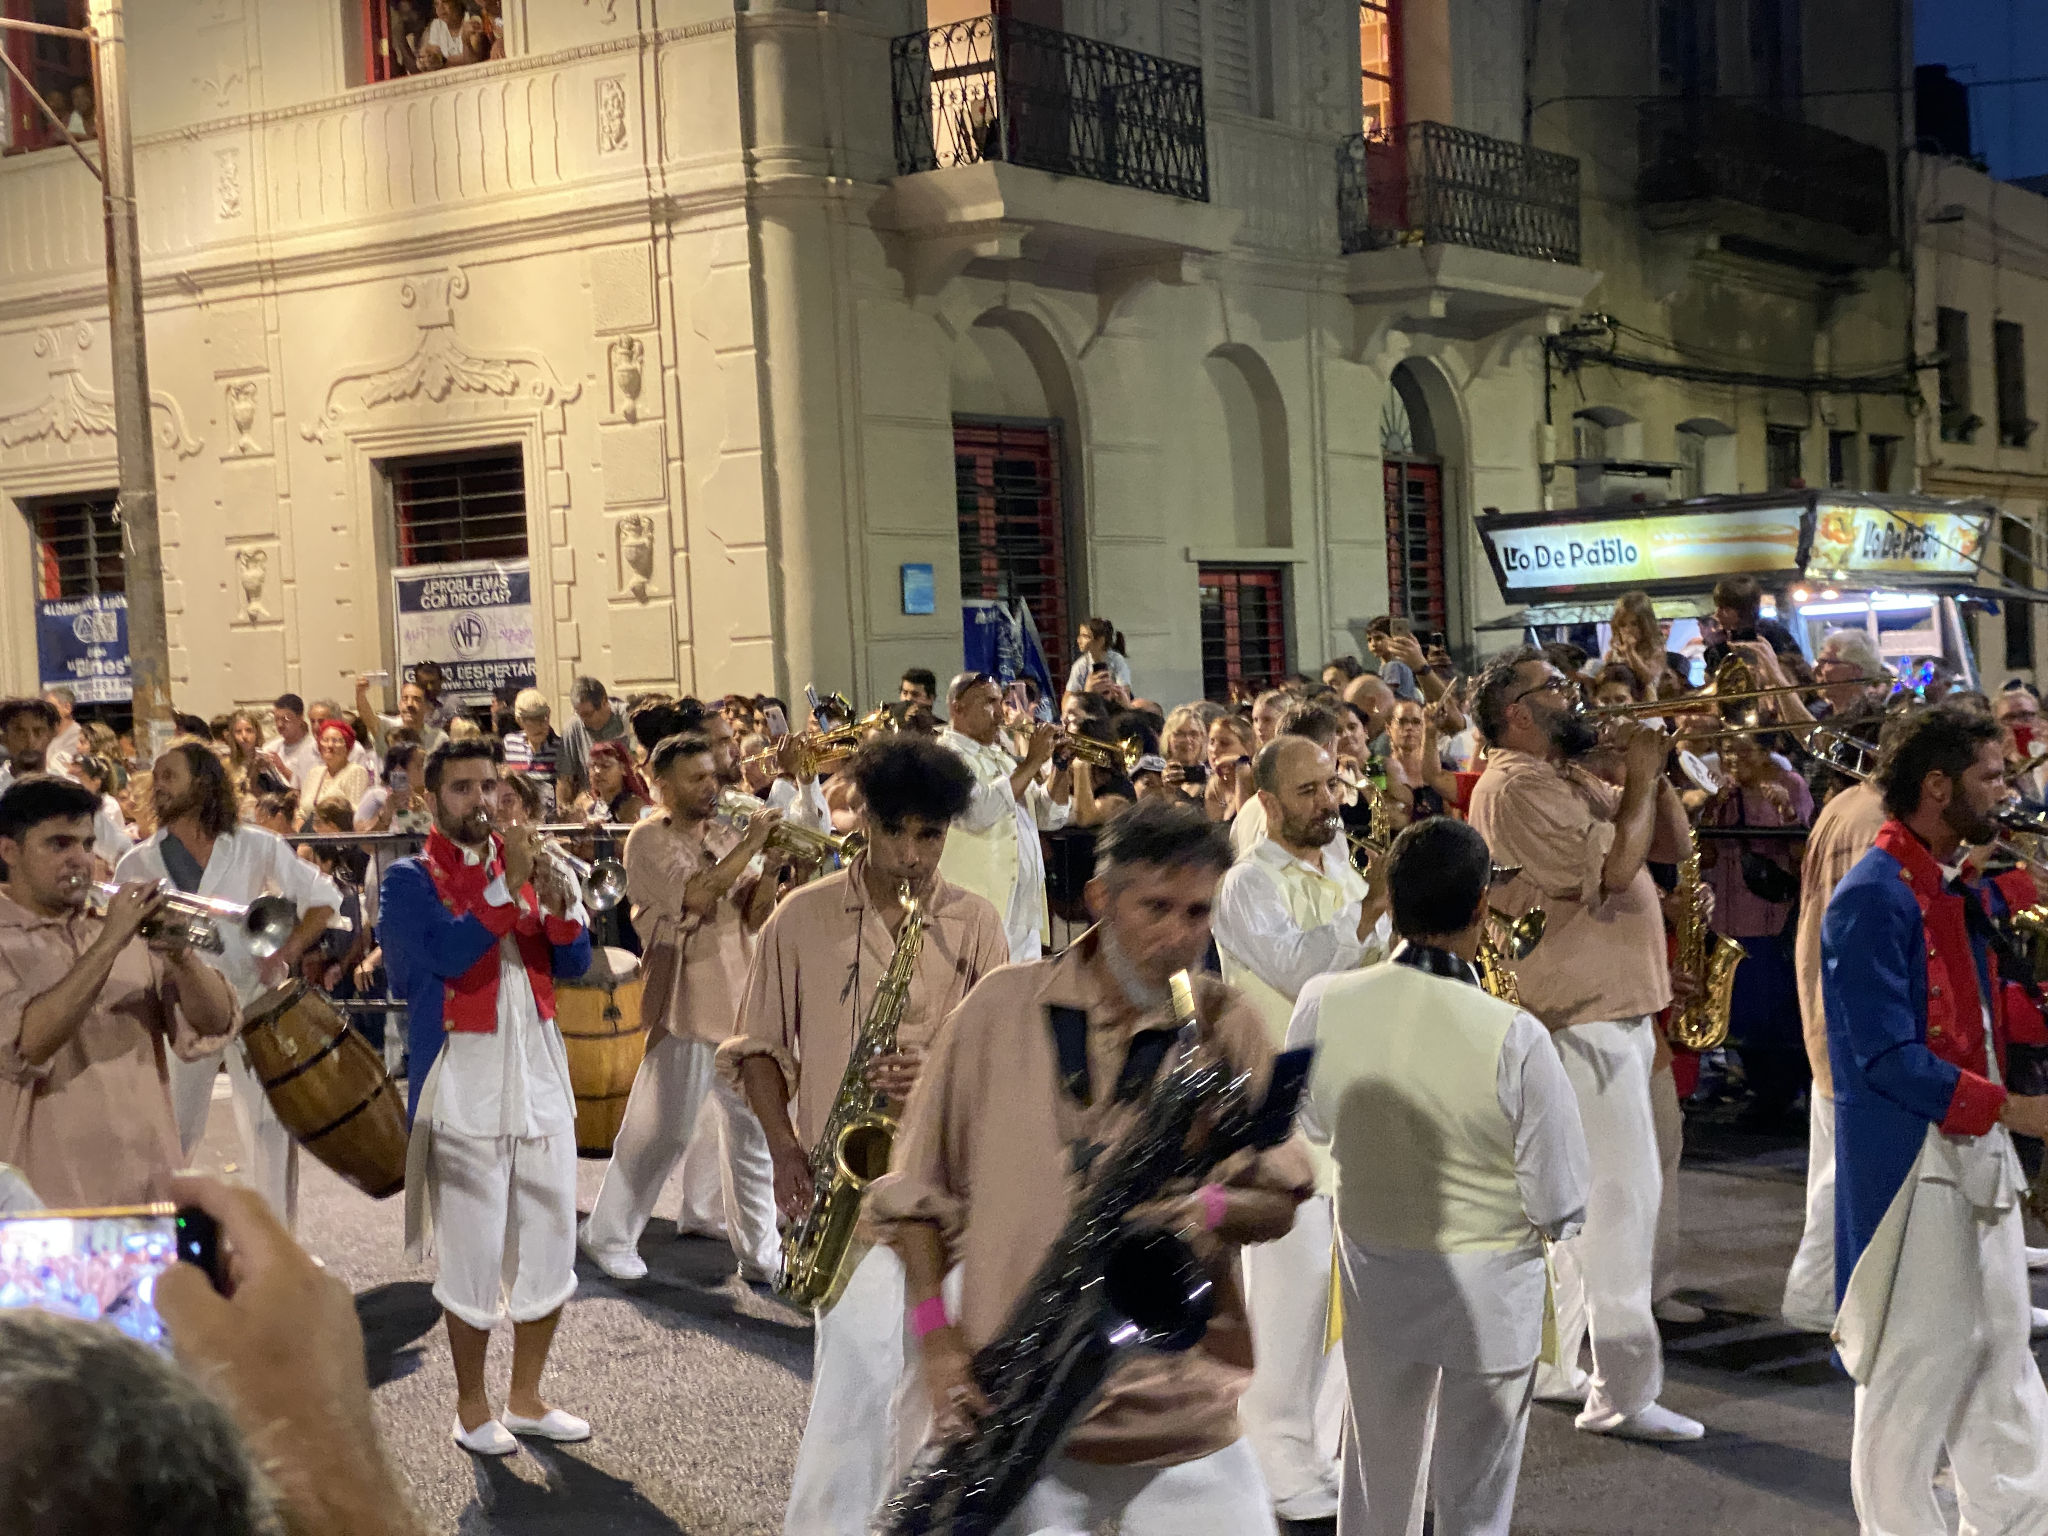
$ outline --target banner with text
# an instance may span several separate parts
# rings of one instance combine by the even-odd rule
[[[1819,508],[1809,568],[1815,573],[1870,573],[1973,577],[1979,569],[1990,513],[1922,512],[1871,504],[1823,504]]]
[[[431,661],[441,667],[443,697],[467,704],[484,703],[501,685],[533,686],[538,670],[528,563],[474,561],[395,569],[397,653],[402,679],[410,679],[419,663]]]
[[[127,599],[124,593],[37,602],[37,631],[41,688],[69,688],[78,704],[125,703],[133,699],[129,655]]]
[[[1504,596],[1511,598],[1545,590],[1640,585],[1742,573],[1797,572],[1804,507],[1793,505],[1727,512],[1654,514],[1506,528],[1479,525],[1498,571]]]

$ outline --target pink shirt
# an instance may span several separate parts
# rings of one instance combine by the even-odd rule
[[[641,820],[627,836],[623,857],[635,927],[644,942],[642,1019],[652,1040],[668,1032],[715,1044],[731,1035],[755,949],[755,937],[746,931],[742,911],[753,892],[757,875],[743,875],[721,898],[709,919],[684,911],[683,892],[689,880],[720,862],[737,844],[741,835],[725,825],[707,822],[691,827],[677,823],[666,809]]]
[[[1804,1037],[1816,1091],[1832,1098],[1832,1079],[1822,995],[1821,930],[1826,909],[1837,885],[1870,849],[1887,818],[1879,789],[1865,782],[1839,792],[1821,809],[1805,848],[1801,877],[1802,903],[1795,944],[1795,964]]]
[[[1781,934],[1792,913],[1792,902],[1769,902],[1752,891],[1742,873],[1743,853],[1750,850],[1796,876],[1801,855],[1800,843],[1776,840],[1745,841],[1703,837],[1700,841],[1702,876],[1714,893],[1713,931],[1727,938],[1751,938]],[[1811,792],[1802,778],[1787,770],[1776,770],[1772,776],[1790,798],[1790,813],[1781,813],[1760,790],[1731,784],[1724,798],[1712,803],[1701,817],[1701,825],[1719,827],[1748,826],[1759,827],[1806,826],[1812,819]]]

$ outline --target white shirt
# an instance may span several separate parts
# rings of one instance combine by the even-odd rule
[[[281,737],[271,742],[268,749],[273,752],[289,776],[294,787],[302,787],[322,765],[315,735],[310,729],[296,743],[287,745]]]
[[[1524,1369],[1540,1352],[1547,1268],[1536,1231],[1552,1241],[1566,1241],[1582,1228],[1590,1182],[1589,1156],[1575,1096],[1548,1031],[1532,1014],[1516,1012],[1502,1045],[1496,1066],[1495,1101],[1513,1129],[1517,1186],[1533,1229],[1529,1243],[1515,1250],[1450,1253],[1370,1248],[1342,1236],[1348,1268],[1370,1319],[1360,1318],[1387,1352],[1421,1363],[1486,1373]],[[1332,978],[1318,978],[1303,987],[1285,1040],[1288,1049],[1314,1044],[1319,1028],[1321,998]],[[1329,1144],[1329,1107],[1310,1094],[1302,1102],[1298,1123],[1312,1141]],[[1340,1167],[1338,1177],[1371,1177],[1371,1171]]]
[[[555,1024],[542,1019],[514,934],[508,932],[499,942],[500,972],[494,1033],[448,1032],[435,1069],[437,1075],[431,1121],[435,1130],[481,1139],[511,1138],[533,1140],[574,1132],[574,1098],[565,1049]],[[485,890],[485,902],[496,907],[511,906],[513,899],[501,873]],[[567,914],[574,922],[586,921],[580,903]],[[475,850],[464,849],[467,863],[480,861]]]
[[[1076,659],[1068,675],[1066,692],[1085,692],[1091,671],[1097,663],[1091,656],[1084,654]],[[1102,664],[1107,666],[1114,681],[1128,690],[1132,685],[1132,676],[1127,659],[1120,653],[1111,648],[1104,657]]]
[[[438,49],[448,64],[460,63],[465,53],[459,34],[437,15],[430,24],[419,45],[424,48],[430,46]]]
[[[1045,877],[1043,851],[1036,832],[1064,827],[1070,816],[1070,806],[1054,802],[1043,785],[1035,781],[1028,786],[1024,802],[1017,801],[1010,779],[1019,763],[1001,744],[983,745],[950,728],[939,734],[938,742],[963,758],[975,775],[976,786],[967,809],[955,823],[969,833],[986,833],[1008,815],[1014,821],[1019,849],[1019,874],[1003,921],[1013,956],[1031,953],[1039,936]]]
[[[116,799],[109,795],[103,795],[94,819],[94,852],[111,865],[116,865],[136,843],[130,834],[125,815]]]
[[[312,908],[325,907],[338,913],[344,901],[337,886],[309,862],[300,859],[285,840],[261,828],[242,826],[214,841],[197,894],[245,905],[262,895],[279,894],[293,901],[301,917]],[[221,924],[224,952],[218,955],[202,954],[201,958],[224,975],[245,1007],[267,990],[258,976],[259,958],[250,950],[246,936],[232,924]],[[120,882],[169,879],[160,846],[167,833],[162,829],[133,849],[116,864],[115,879]]]
[[[1295,924],[1278,882],[1278,872],[1296,862],[1295,856],[1269,837],[1226,873],[1221,884],[1212,929],[1217,944],[1266,983],[1290,999],[1297,998],[1310,980],[1329,973],[1355,970],[1368,961],[1384,958],[1391,944],[1391,925],[1386,913],[1363,941],[1356,936],[1364,906],[1361,898],[1348,901],[1328,924],[1307,931]],[[1317,872],[1337,879],[1349,866],[1339,841],[1321,850],[1319,862],[1301,861]]]
[[[85,753],[83,728],[74,720],[65,726],[55,735],[46,752],[46,767],[51,773],[66,774],[77,757]]]
[[[770,785],[766,798],[766,805],[783,813],[784,822],[828,834],[832,831],[830,812],[823,792],[822,781],[814,779],[807,785],[799,785],[794,779],[779,777]]]

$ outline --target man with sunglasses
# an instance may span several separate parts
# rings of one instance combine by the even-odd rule
[[[1655,1056],[1655,1015],[1674,999],[1659,901],[1647,861],[1677,862],[1687,849],[1688,827],[1682,806],[1663,774],[1668,739],[1654,727],[1616,726],[1612,734],[1626,765],[1619,790],[1576,763],[1601,737],[1576,710],[1576,693],[1537,649],[1525,648],[1494,660],[1474,687],[1473,715],[1489,747],[1484,772],[1473,792],[1469,817],[1500,865],[1520,868],[1494,899],[1504,910],[1519,912],[1540,903],[1549,917],[1543,942],[1513,966],[1523,1005],[1550,1029],[1576,1094],[1592,1155],[1592,1180],[1584,1231],[1555,1249],[1561,1374],[1538,1375],[1538,1396],[1585,1400],[1576,1426],[1588,1432],[1659,1441],[1698,1440],[1703,1426],[1658,1404],[1663,1378],[1661,1340],[1652,1310],[1653,1256],[1662,1182],[1649,1085]],[[1594,1353],[1590,1379],[1578,1373],[1579,1343],[1589,1329]]]

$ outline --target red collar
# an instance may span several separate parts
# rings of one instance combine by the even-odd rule
[[[1924,898],[1947,893],[1947,878],[1943,869],[1923,840],[1903,823],[1895,819],[1888,819],[1879,830],[1874,843],[1893,857],[1902,867],[1903,878]]]
[[[429,834],[424,850],[424,856],[437,890],[459,915],[481,902],[484,890],[503,868],[502,844],[494,833],[491,837],[487,856],[472,864],[467,850],[456,844],[436,826]]]

